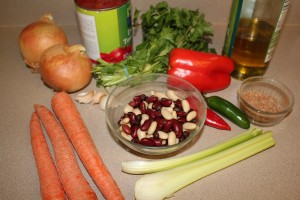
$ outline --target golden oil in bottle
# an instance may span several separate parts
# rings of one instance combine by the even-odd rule
[[[231,57],[235,63],[235,69],[231,76],[241,79],[245,76],[250,76],[263,75],[266,71],[270,61],[265,61],[265,57],[267,53],[269,45],[274,29],[274,27],[267,23],[258,19],[247,19],[245,18],[240,20],[238,28],[236,35]]]
[[[292,0],[233,0],[230,19],[228,26],[225,42],[222,54],[232,58],[235,64],[235,68],[231,75],[234,78],[242,80],[248,77],[261,75],[264,75],[268,68],[274,51],[279,34],[279,32],[282,26],[290,4]]]

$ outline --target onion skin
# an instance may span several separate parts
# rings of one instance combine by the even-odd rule
[[[85,53],[85,48],[81,45],[75,45],[71,46],[59,44],[51,47],[44,51],[41,57],[40,73],[41,77],[45,84],[52,88],[56,91],[64,91],[68,93],[75,92],[83,88],[88,85],[91,80],[92,76],[92,62]]]
[[[25,63],[31,68],[33,72],[38,72],[40,65],[40,59],[43,52],[50,47],[57,44],[68,44],[68,40],[66,35],[60,27],[56,25],[51,14],[47,14],[42,16],[39,21],[34,22],[28,25],[20,32],[19,39],[19,47]]]

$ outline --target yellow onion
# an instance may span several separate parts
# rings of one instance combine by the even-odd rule
[[[43,52],[50,47],[57,44],[67,44],[68,42],[67,37],[63,30],[58,26],[55,23],[51,14],[47,14],[42,16],[39,21],[34,22],[25,27],[20,33],[19,38],[19,47],[25,63],[31,68],[33,72],[38,72],[40,64],[40,58]]]
[[[92,62],[85,53],[86,49],[81,45],[77,45],[69,46],[70,45],[57,44],[45,50],[41,57],[40,73],[41,77],[45,84],[52,88],[56,91],[64,91],[69,93],[77,91],[85,87],[90,82],[92,75]]]

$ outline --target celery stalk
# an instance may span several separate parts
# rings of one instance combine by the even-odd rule
[[[240,134],[239,135],[228,140],[215,146],[199,152],[186,156],[176,158],[157,160],[152,160],[144,161],[146,160],[134,161],[126,161],[121,163],[122,171],[127,173],[134,174],[140,174],[151,173],[168,169],[188,163],[211,155],[224,150],[245,141],[255,137],[262,134],[262,129],[252,129]]]
[[[175,192],[196,181],[202,178],[225,168],[243,160],[250,157],[275,145],[275,141],[272,136],[272,132],[268,132],[231,147],[205,158],[191,162],[187,164],[177,167],[163,171],[145,175],[140,178],[136,183],[135,188],[135,196],[137,200],[141,199],[145,200],[149,199],[154,200],[163,199],[172,196]]]

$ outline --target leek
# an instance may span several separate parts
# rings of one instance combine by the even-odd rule
[[[245,141],[255,137],[262,134],[262,130],[253,128],[241,134],[215,146],[199,152],[186,156],[177,158],[158,160],[150,160],[146,161],[142,160],[138,161],[125,161],[121,163],[121,165],[122,171],[127,173],[134,174],[142,174],[151,173],[168,169],[188,163],[211,155],[224,150]]]
[[[196,181],[202,178],[225,168],[245,159],[250,157],[271,147],[275,145],[275,141],[272,135],[272,132],[267,132],[260,135],[250,139],[207,157],[193,161],[183,165],[167,170],[145,175],[138,180],[135,185],[135,198],[138,200],[140,199],[145,200],[158,200],[167,198],[172,196],[175,192]]]

